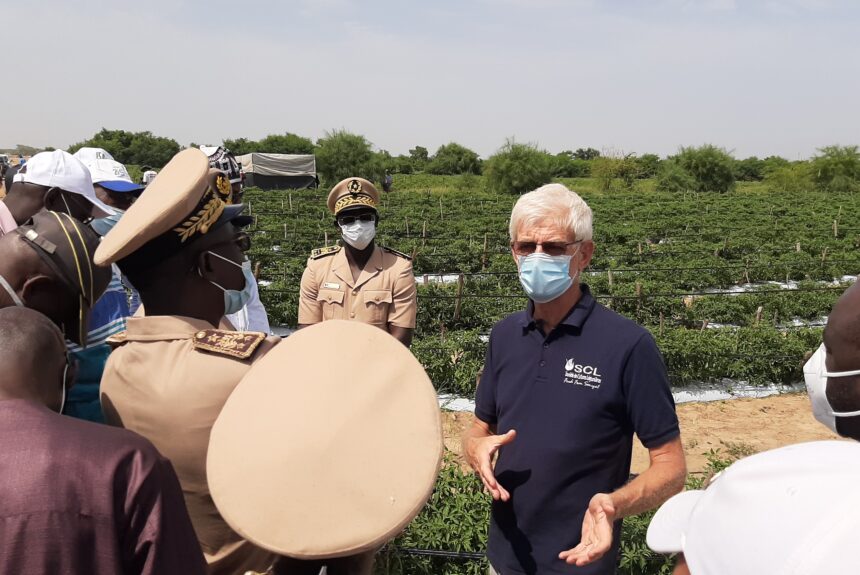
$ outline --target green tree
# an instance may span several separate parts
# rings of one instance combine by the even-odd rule
[[[352,176],[363,177],[371,181],[379,181],[384,169],[380,160],[372,151],[372,144],[363,136],[342,129],[326,132],[325,136],[317,141],[316,156],[317,168],[323,179],[328,185],[332,185],[342,179]]]
[[[509,139],[501,149],[487,160],[485,168],[486,184],[491,191],[519,194],[533,190],[551,181],[555,164],[554,157],[532,144],[517,143]]]
[[[833,192],[852,192],[860,190],[860,153],[857,146],[843,146],[833,145],[819,149],[819,154],[812,159],[812,175],[816,187],[822,190]]]
[[[754,156],[743,159],[736,161],[735,168],[735,176],[738,181],[760,181],[764,179],[766,162]]]
[[[272,134],[268,135],[259,142],[259,151],[262,152],[286,154],[313,154],[315,148],[313,143],[310,139],[290,133],[286,133],[282,135]]]
[[[598,182],[598,187],[602,192],[607,192],[616,187],[616,180],[620,180],[623,189],[632,189],[639,176],[640,166],[634,153],[621,156],[600,156],[591,161],[592,175]]]
[[[433,174],[452,174],[472,173],[477,175],[481,173],[481,161],[477,153],[461,145],[453,142],[440,147],[427,166],[427,171]]]
[[[595,159],[601,156],[601,154],[598,150],[589,147],[584,149],[579,147],[573,154],[575,158],[588,161]]]
[[[732,190],[735,185],[735,160],[728,152],[721,148],[709,144],[699,147],[682,147],[678,155],[673,158],[680,167],[684,169],[695,181],[695,190],[701,192],[716,192],[723,193]]]
[[[412,157],[401,154],[393,158],[392,161],[393,167],[391,171],[395,173],[404,174],[411,174],[416,171],[415,162]]]
[[[249,140],[245,138],[225,139],[222,144],[237,156],[255,152],[266,153],[293,154],[313,154],[315,149],[313,142],[310,139],[288,132],[283,134],[269,134],[260,141]]]
[[[764,175],[773,170],[791,165],[789,161],[779,156],[769,156],[763,160],[763,171]]]
[[[580,159],[575,157],[574,152],[567,150],[554,156],[553,177],[576,178],[582,178],[589,177],[591,173],[591,162],[589,161]]]
[[[233,154],[238,156],[260,151],[259,146],[259,142],[242,138],[235,139],[223,139],[223,145],[230,150]]]
[[[810,191],[814,188],[811,165],[807,162],[794,162],[769,170],[764,177],[765,184],[771,191],[794,193],[802,193]]]
[[[647,179],[656,177],[658,173],[661,161],[660,157],[657,154],[644,154],[636,159],[639,169],[638,177],[643,179]]]
[[[146,165],[158,168],[163,167],[181,148],[175,140],[168,138],[155,136],[148,131],[134,133],[122,130],[111,130],[103,129],[89,139],[75,144],[69,147],[69,152],[73,153],[82,147],[96,147],[104,149],[108,152],[118,161],[124,164]]]
[[[429,153],[426,147],[420,146],[416,146],[415,148],[408,150],[414,171],[423,171],[425,168],[429,160]]]
[[[657,176],[656,187],[658,191],[671,192],[675,193],[691,191],[696,189],[696,182],[692,175],[688,172],[675,160],[669,159],[661,163]]]

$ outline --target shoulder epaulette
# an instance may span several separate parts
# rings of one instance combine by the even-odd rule
[[[381,246],[383,250],[384,250],[397,256],[400,257],[404,258],[408,260],[412,260],[412,257],[406,254],[401,252],[385,246]]]
[[[310,255],[310,259],[317,259],[337,253],[341,248],[342,246],[336,245],[313,249]]]
[[[195,349],[241,359],[247,359],[251,357],[262,342],[267,338],[263,332],[242,332],[214,329],[197,331],[193,341]]]
[[[110,336],[105,340],[108,345],[113,349],[115,349],[127,343],[127,331],[123,331],[117,333]]]

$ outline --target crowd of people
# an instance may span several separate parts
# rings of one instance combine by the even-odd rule
[[[124,166],[103,149],[40,152],[9,176],[0,212],[0,573],[129,574],[371,574],[379,541],[357,527],[349,544],[324,552],[292,553],[249,526],[225,519],[223,490],[215,492],[207,459],[214,428],[241,382],[279,372],[260,365],[290,343],[272,335],[251,263],[240,166],[227,148],[184,149],[144,185],[133,182]],[[675,573],[709,574],[858,572],[860,561],[844,549],[860,522],[851,512],[854,481],[860,479],[860,445],[849,442],[820,442],[787,447],[743,459],[712,480],[706,490],[683,491],[686,469],[680,429],[663,359],[649,331],[598,303],[580,276],[593,256],[592,211],[580,196],[560,184],[549,184],[519,197],[510,217],[511,252],[529,305],[493,326],[476,396],[475,421],[463,436],[464,453],[492,499],[487,555],[493,574],[614,573],[619,560],[622,518],[659,507],[648,531],[648,543],[656,552],[680,554]],[[365,377],[406,378],[417,311],[416,284],[410,256],[376,243],[380,197],[374,183],[356,175],[333,185],[326,202],[342,241],[310,253],[299,287],[298,329],[326,325],[318,345],[354,345],[370,359],[378,350],[328,336],[349,320],[377,328],[397,341],[396,369]],[[839,435],[860,441],[860,288],[856,284],[841,297],[829,318],[822,343],[803,370],[815,417]],[[385,414],[329,396],[319,417],[344,430]],[[419,440],[405,428],[387,434],[438,463],[439,439]],[[314,510],[288,510],[264,521],[264,531],[281,522],[303,530]],[[357,476],[341,478],[366,516],[384,511],[360,500],[374,501]],[[634,433],[649,451],[650,467],[631,480],[629,476]],[[314,388],[315,358],[292,354],[288,368],[312,375],[302,384]],[[293,469],[283,460],[270,468],[314,480],[314,464]],[[417,487],[408,506],[413,518],[430,494]],[[333,525],[310,535],[321,541],[353,526]],[[344,373],[363,370],[361,365],[343,365]],[[301,445],[303,437],[275,438]]]

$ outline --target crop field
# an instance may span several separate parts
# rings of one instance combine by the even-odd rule
[[[727,194],[657,192],[647,180],[632,191],[599,192],[591,179],[560,180],[581,195],[594,211],[595,257],[583,278],[600,302],[646,326],[653,333],[665,357],[673,386],[728,379],[756,384],[801,382],[804,355],[820,343],[823,320],[838,297],[860,269],[860,196],[809,191],[802,194],[770,191],[759,183],[742,184]],[[418,282],[418,322],[413,349],[439,391],[471,398],[483,359],[486,336],[494,322],[526,305],[509,248],[508,219],[516,197],[486,192],[480,176],[395,176],[394,191],[382,196],[378,242],[411,255]],[[262,298],[273,325],[295,326],[300,277],[311,249],[335,243],[339,235],[325,206],[326,190],[261,191],[250,189],[245,199],[254,217],[252,259],[258,266]],[[480,573],[486,568],[479,558],[484,546],[489,507],[477,481],[461,472],[457,465],[446,465],[428,508],[379,560],[382,573]],[[650,554],[643,541],[647,518],[627,519],[621,572],[646,573],[665,571],[667,562]],[[433,556],[436,551],[461,552],[458,558]],[[411,554],[397,553],[396,548],[411,548]]]
[[[811,192],[801,195],[769,192],[760,185],[746,185],[729,194],[687,194],[679,196],[642,189],[632,192],[598,193],[587,180],[565,180],[566,184],[579,191],[594,211],[595,257],[584,278],[600,301],[652,330],[665,356],[674,386],[725,378],[755,383],[786,383],[800,380],[803,354],[819,342],[822,319],[860,267],[858,197]],[[485,347],[479,335],[488,333],[494,322],[526,305],[508,246],[507,217],[516,198],[482,192],[480,177],[401,176],[382,201],[379,242],[414,256],[414,267],[419,283],[419,313],[414,350],[441,391],[471,396]],[[253,259],[258,263],[262,297],[274,325],[296,325],[299,278],[311,249],[335,242],[338,233],[325,207],[324,189],[286,192],[248,192],[247,201],[255,217]]]

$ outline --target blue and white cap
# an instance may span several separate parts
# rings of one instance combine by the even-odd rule
[[[74,155],[89,169],[93,184],[97,184],[111,191],[118,192],[140,192],[144,187],[135,183],[131,179],[125,166],[116,160],[106,151],[100,148],[80,148]]]

